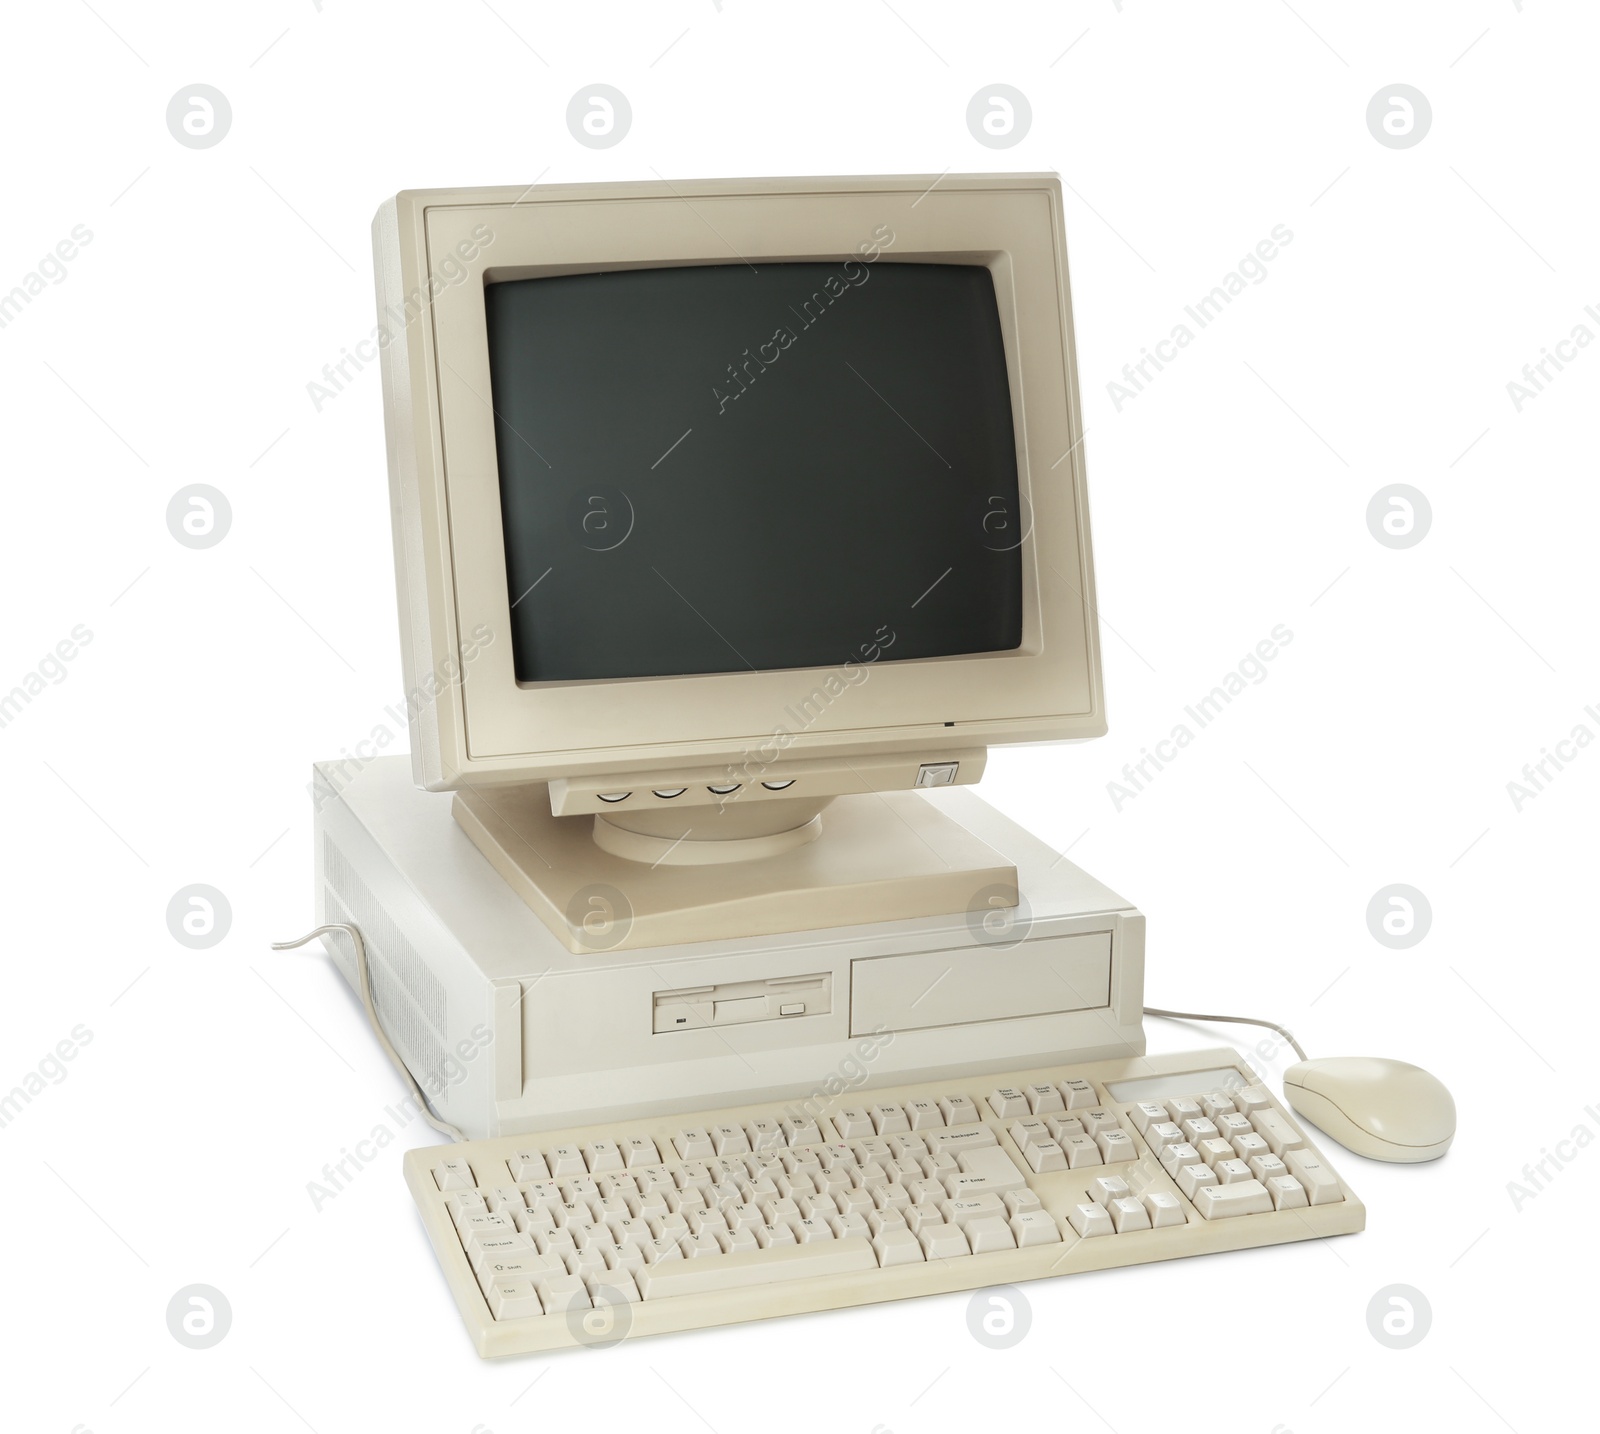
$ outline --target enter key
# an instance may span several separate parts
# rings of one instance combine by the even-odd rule
[[[1027,1188],[1027,1181],[1022,1171],[1006,1151],[998,1147],[962,1150],[957,1157],[960,1174],[949,1173],[944,1180],[952,1198],[963,1198],[983,1192],[1001,1193]]]

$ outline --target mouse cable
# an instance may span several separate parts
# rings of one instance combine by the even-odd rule
[[[320,926],[292,941],[272,943],[271,950],[286,951],[300,947],[321,936],[336,932],[346,933],[353,942],[359,979],[359,993],[371,1026],[380,1044],[419,1103],[420,1112],[429,1125],[457,1142],[467,1139],[460,1129],[435,1115],[426,1096],[384,1032],[372,998],[365,943],[357,926],[341,923],[328,923]]]
[[[1301,1061],[1309,1060],[1305,1051],[1287,1028],[1272,1021],[1234,1016],[1175,1011],[1145,1006],[1143,1010],[1144,1015],[1176,1020],[1245,1024],[1270,1029],[1281,1035],[1295,1051]]]

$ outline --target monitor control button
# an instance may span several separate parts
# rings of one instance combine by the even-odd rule
[[[954,784],[959,766],[959,762],[946,762],[944,763],[925,763],[920,766],[915,785],[919,788],[937,787]]]
[[[708,786],[707,790],[712,793],[718,795],[727,795],[739,790],[742,784],[732,784],[730,785],[712,785]]]
[[[608,803],[617,803],[625,800],[632,794],[629,792],[609,793],[611,794],[599,793],[596,794],[600,801]]]
[[[658,798],[670,800],[683,795],[687,788],[680,787],[673,789],[653,789],[653,795]]]
[[[776,791],[784,790],[793,785],[795,778],[781,781],[763,781],[761,785],[767,790]]]

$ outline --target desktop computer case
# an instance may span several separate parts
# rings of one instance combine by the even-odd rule
[[[946,1076],[1142,1055],[1144,917],[1131,905],[963,788],[919,793],[1016,865],[1024,904],[1013,912],[991,906],[976,892],[971,913],[848,927],[826,927],[784,934],[617,951],[570,952],[505,882],[453,819],[450,794],[417,790],[407,757],[380,757],[352,772],[353,763],[321,764],[314,771],[317,920],[358,925],[365,940],[375,1005],[387,1034],[441,1115],[474,1139],[766,1101],[820,1109],[855,1090]],[[345,979],[357,984],[352,942],[336,935],[325,939]]]

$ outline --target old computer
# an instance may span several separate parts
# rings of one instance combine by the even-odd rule
[[[1144,921],[1137,909],[975,796],[990,745],[1086,740],[1106,732],[1083,440],[1060,182],[1052,175],[936,176],[690,181],[405,191],[381,207],[372,234],[410,756],[320,763],[314,771],[318,929],[409,1085],[414,1112],[465,1144],[409,1151],[405,1178],[477,1350],[515,1353],[1360,1230],[1365,1209],[1259,1077],[1231,1050],[1145,1055]],[[1325,1060],[1294,1067],[1290,1103],[1312,1120],[1354,1087],[1387,1116],[1365,1154],[1428,1160],[1449,1144],[1443,1089],[1410,1066]]]

